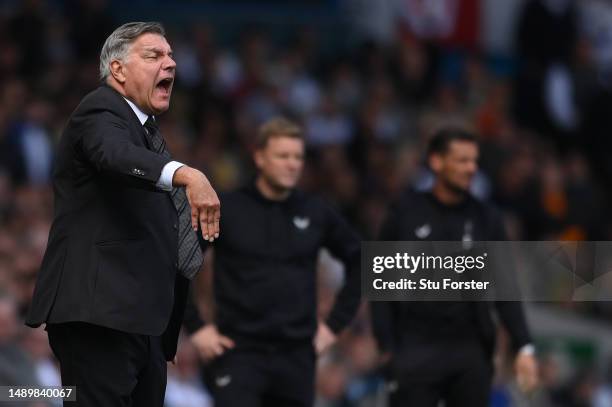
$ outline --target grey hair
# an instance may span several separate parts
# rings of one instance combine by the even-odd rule
[[[110,74],[110,63],[114,60],[124,60],[128,53],[130,47],[139,36],[146,33],[151,33],[165,36],[165,31],[162,25],[157,22],[131,22],[123,25],[114,30],[105,41],[100,54],[100,62],[99,69],[100,79],[106,80]]]

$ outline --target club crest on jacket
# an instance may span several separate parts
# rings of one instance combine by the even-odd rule
[[[304,230],[308,228],[310,224],[310,220],[308,217],[304,217],[294,216],[293,221],[294,225],[300,230]]]

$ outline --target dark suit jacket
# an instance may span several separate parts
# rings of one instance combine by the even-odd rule
[[[154,187],[164,166],[170,160],[149,150],[143,127],[134,112],[120,94],[108,86],[103,85],[85,97],[71,116],[60,142],[53,178],[55,198],[55,212],[46,252],[43,260],[26,324],[35,328],[41,324],[80,321],[131,333],[150,335],[163,335],[164,350],[168,360],[174,355],[189,281],[177,274],[177,234],[178,216],[169,194]]]

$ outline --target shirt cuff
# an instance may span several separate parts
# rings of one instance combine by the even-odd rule
[[[181,163],[176,161],[171,161],[164,166],[161,173],[160,177],[156,183],[156,187],[162,190],[167,191],[171,191],[173,187],[172,181],[173,181],[174,174],[178,168],[179,168],[185,165]]]
[[[526,344],[519,349],[518,353],[527,355],[532,356],[535,354],[535,346],[532,344]]]

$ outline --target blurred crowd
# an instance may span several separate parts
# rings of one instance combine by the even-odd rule
[[[178,69],[170,111],[158,119],[174,158],[204,171],[218,190],[229,190],[249,181],[253,174],[250,156],[257,125],[272,116],[285,115],[303,124],[309,152],[302,187],[325,197],[349,219],[366,240],[374,239],[389,203],[408,186],[427,188],[432,178],[423,161],[423,148],[434,129],[446,124],[458,124],[474,131],[481,140],[481,168],[473,187],[474,194],[499,206],[505,213],[510,237],[519,240],[611,240],[612,160],[612,3],[604,1],[530,0],[519,2],[508,40],[514,45],[512,55],[490,54],[475,37],[473,14],[481,3],[476,0],[431,0],[440,7],[429,10],[420,1],[405,1],[405,12],[394,21],[392,40],[380,41],[363,33],[330,49],[327,38],[315,25],[287,26],[283,35],[273,34],[263,24],[243,27],[237,35],[221,38],[215,24],[166,24]],[[50,2],[28,0],[0,6],[0,217],[0,384],[60,384],[43,330],[26,329],[22,324],[45,246],[53,210],[50,176],[54,160],[54,149],[67,118],[83,96],[98,85],[98,53],[105,38],[120,23],[105,0]],[[381,405],[383,385],[377,370],[378,357],[364,306],[350,330],[342,336],[336,349],[319,361],[318,406],[352,406]],[[595,356],[562,381],[554,353],[543,357],[543,375],[548,391],[537,405],[580,406],[610,406],[611,381],[589,366]],[[200,406],[213,404],[201,383],[196,353],[186,339],[179,348],[179,365],[170,367],[167,406]],[[323,252],[320,263],[320,313],[328,311],[333,293],[342,282],[342,269]],[[491,405],[506,406],[517,396],[502,367]],[[580,305],[566,311],[609,322],[612,310],[599,304]],[[359,25],[343,20],[347,33],[359,31]],[[504,365],[503,336],[498,364]],[[206,290],[207,276],[203,273],[201,289]]]

